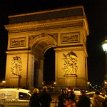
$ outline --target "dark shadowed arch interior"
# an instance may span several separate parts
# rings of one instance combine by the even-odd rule
[[[39,64],[38,61],[35,61],[34,66],[35,64],[34,69],[34,85],[33,83],[34,87],[36,87],[38,86],[38,77],[39,73],[38,75]]]
[[[51,48],[47,50],[44,55],[44,68],[43,75],[43,79],[45,82],[46,83],[50,83],[55,81],[55,52],[53,48]]]

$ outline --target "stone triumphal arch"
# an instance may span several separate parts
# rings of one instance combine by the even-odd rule
[[[9,16],[9,24],[4,27],[8,30],[8,46],[7,51],[6,72],[6,82],[7,86],[18,87],[16,86],[20,85],[20,87],[26,87],[31,88],[34,84],[34,78],[36,78],[38,88],[39,87],[41,87],[44,80],[43,79],[44,54],[48,49],[53,48],[54,48],[55,54],[55,78],[56,86],[59,87],[65,86],[81,87],[85,87],[87,83],[88,78],[87,67],[87,59],[86,42],[88,33],[88,26],[86,17],[83,6],[77,6],[79,7],[74,7],[58,9],[31,13],[15,15]],[[34,74],[36,70],[36,75],[35,77]],[[36,69],[35,71],[34,68]]]

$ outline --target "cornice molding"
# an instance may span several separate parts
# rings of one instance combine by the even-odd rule
[[[76,17],[75,19],[70,18],[66,18],[58,20],[54,20],[56,19],[52,20],[45,21],[35,22],[31,22],[25,23],[15,24],[5,25],[5,27],[8,31],[10,33],[17,33],[22,32],[37,31],[42,30],[57,29],[61,28],[76,27],[83,27],[84,26],[86,28],[85,26],[87,26],[87,24],[84,18],[80,18],[79,16],[78,21]]]

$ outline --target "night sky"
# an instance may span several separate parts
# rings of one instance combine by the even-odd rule
[[[88,65],[89,81],[96,84],[101,83],[103,80],[103,78],[105,70],[105,55],[102,49],[101,44],[107,34],[107,0],[0,0],[0,80],[4,79],[5,73],[6,56],[7,42],[8,34],[4,27],[5,24],[8,24],[8,15],[18,14],[32,12],[43,10],[53,9],[66,7],[82,5],[84,6],[84,8],[87,18],[89,26],[89,35],[87,38],[87,43],[88,61]]]

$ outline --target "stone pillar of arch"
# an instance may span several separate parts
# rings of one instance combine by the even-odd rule
[[[75,87],[86,87],[87,79],[88,81],[87,60],[87,56],[86,45],[87,35],[89,34],[87,21],[83,6],[79,6],[75,7],[72,7],[59,9],[44,11],[31,13],[15,15],[9,16],[9,24],[4,27],[8,30],[8,43],[7,54],[6,75],[6,82],[8,86],[12,86],[17,87],[18,85],[18,75],[22,75],[19,82],[21,87],[26,87],[30,88],[34,86],[34,78],[36,78],[37,86],[37,87],[41,87],[42,86],[43,78],[43,60],[44,54],[49,48],[53,47],[55,51],[55,77],[56,87],[66,87],[70,86]],[[36,66],[36,71],[35,69]]]

